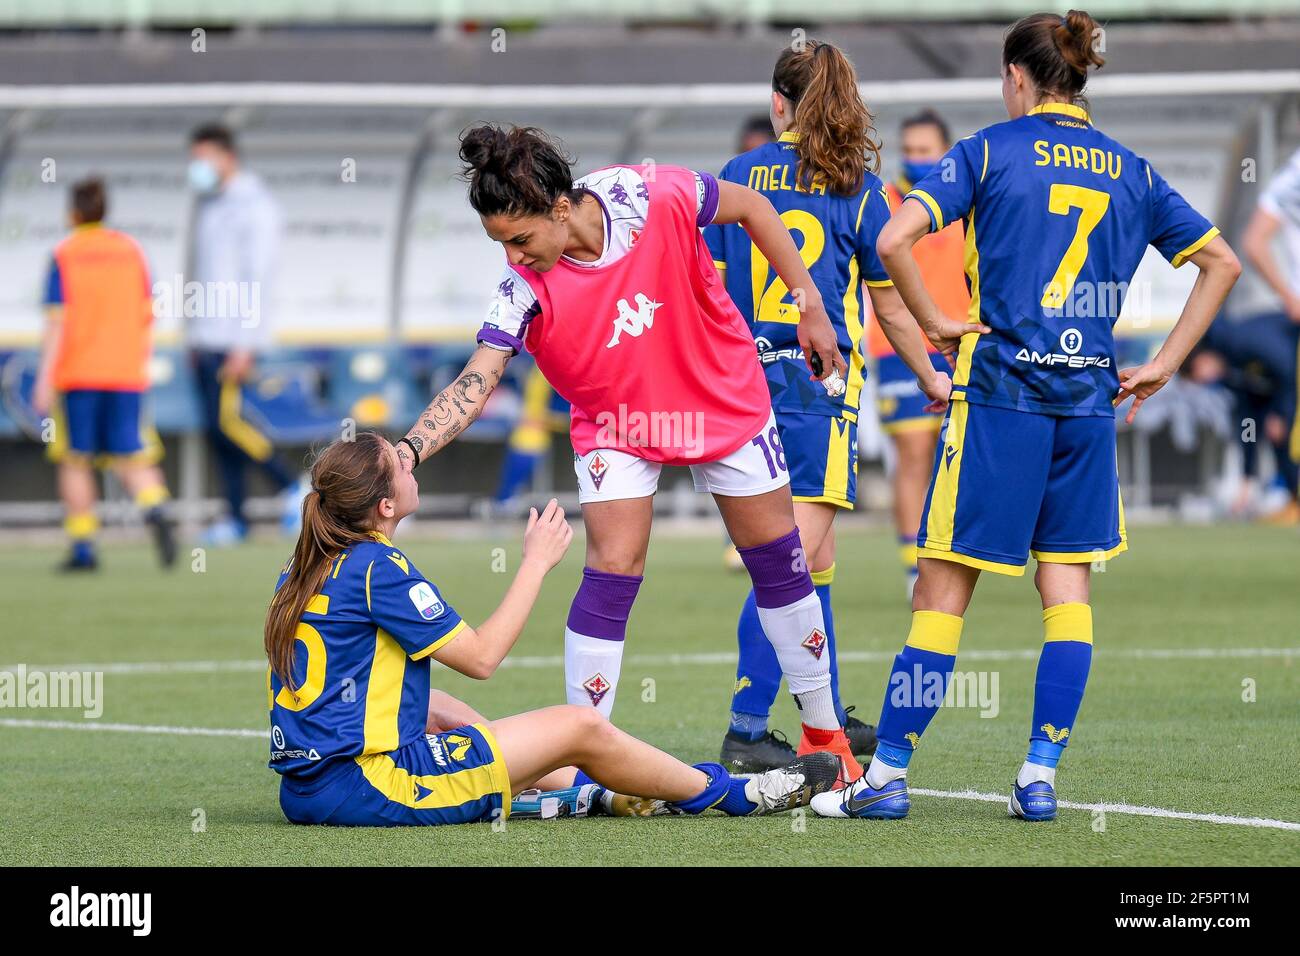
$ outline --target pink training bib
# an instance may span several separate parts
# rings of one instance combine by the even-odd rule
[[[749,328],[725,291],[696,223],[695,175],[679,167],[631,167],[646,178],[650,204],[644,229],[626,256],[601,267],[585,268],[561,260],[547,273],[513,267],[535,292],[542,311],[529,325],[524,342],[548,381],[571,405],[571,440],[580,456],[594,449],[612,448],[649,460],[680,466],[721,459],[752,439],[766,423],[772,406]]]

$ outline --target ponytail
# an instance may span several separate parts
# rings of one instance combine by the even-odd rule
[[[860,96],[856,71],[847,56],[833,44],[811,40],[803,49],[786,49],[778,59],[773,76],[773,89],[787,99],[794,108],[792,128],[798,133],[796,181],[804,189],[823,182],[828,191],[836,195],[851,196],[861,189],[865,171],[877,172],[880,164],[880,145],[873,137],[873,118]]]
[[[1105,61],[1096,50],[1095,42],[1102,29],[1086,11],[1070,10],[1065,17],[1045,12],[1024,17],[1012,26],[1005,37],[1002,60],[1004,66],[1016,64],[1026,71],[1041,95],[1061,97],[1073,101],[1081,100],[1090,69],[1103,67]]]
[[[393,496],[391,462],[384,447],[385,439],[373,432],[361,432],[353,442],[337,441],[326,448],[317,458],[311,470],[311,489],[302,504],[302,526],[288,569],[288,575],[270,602],[264,626],[264,647],[272,669],[289,690],[296,690],[293,674],[297,627],[312,597],[321,591],[333,560],[345,550],[371,537],[369,525],[374,507],[381,499]]]

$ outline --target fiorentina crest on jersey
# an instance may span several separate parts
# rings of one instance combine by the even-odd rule
[[[596,490],[599,491],[603,479],[609,468],[607,461],[598,452],[593,455],[588,467],[589,474],[591,475]]]
[[[801,642],[801,646],[805,647],[815,658],[819,660],[826,646],[826,638],[824,634],[820,629],[814,628],[808,636]]]
[[[613,335],[605,348],[612,348],[619,344],[621,335],[625,332],[634,337],[640,337],[643,332],[652,327],[655,311],[663,304],[652,300],[643,293],[636,293],[635,300],[637,308],[635,312],[625,297],[617,302],[618,316],[613,322]]]
[[[597,706],[610,689],[610,685],[599,671],[583,682],[582,686],[590,698],[593,706]]]

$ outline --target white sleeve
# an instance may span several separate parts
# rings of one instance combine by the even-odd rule
[[[1300,228],[1300,152],[1297,152],[1290,160],[1271,180],[1260,199],[1259,206],[1274,216],[1289,222],[1295,227]]]
[[[517,353],[523,350],[523,340],[528,324],[540,311],[540,305],[535,294],[526,281],[507,265],[503,271],[501,280],[497,286],[490,304],[482,327],[477,336],[477,342],[493,348]]]

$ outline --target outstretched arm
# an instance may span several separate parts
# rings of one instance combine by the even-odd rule
[[[833,370],[843,375],[847,370],[847,364],[839,352],[835,331],[823,304],[822,298],[786,226],[768,199],[759,192],[735,183],[719,181],[719,206],[713,221],[718,224],[739,223],[799,304],[798,339],[811,368],[813,354],[820,356],[822,372],[819,378],[826,378]]]
[[[441,449],[479,417],[488,398],[498,383],[513,353],[481,344],[456,380],[437,394],[421,414],[416,423],[396,446],[399,460],[408,471],[418,463],[411,454],[412,447],[422,462]]]

